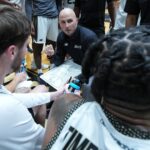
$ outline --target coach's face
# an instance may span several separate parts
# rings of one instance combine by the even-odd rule
[[[78,21],[75,14],[73,10],[68,8],[63,9],[60,13],[59,18],[59,22],[61,30],[67,35],[70,36],[74,33],[77,27]]]

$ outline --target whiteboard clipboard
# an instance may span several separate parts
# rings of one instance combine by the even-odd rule
[[[68,80],[70,77],[74,77],[80,74],[81,74],[81,66],[75,63],[71,60],[68,60],[61,65],[52,69],[40,76],[40,78],[50,85],[51,86],[57,90],[65,85]]]

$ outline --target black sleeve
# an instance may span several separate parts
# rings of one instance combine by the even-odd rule
[[[63,35],[62,37],[61,32],[58,36],[57,41],[56,51],[54,56],[53,59],[53,63],[57,66],[61,65],[64,61],[66,54],[66,53],[63,48],[63,43],[64,45],[63,39]]]
[[[124,11],[129,14],[134,15],[138,15],[140,13],[140,9],[139,4],[137,0],[127,0]]]
[[[84,52],[87,51],[87,50],[92,43],[96,41],[98,40],[96,39],[98,39],[96,34],[94,33],[90,35],[85,39],[83,50]]]

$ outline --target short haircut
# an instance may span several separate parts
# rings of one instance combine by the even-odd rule
[[[23,13],[9,6],[5,5],[1,5],[0,8],[0,55],[4,53],[2,52],[5,52],[6,48],[13,44],[19,46],[17,47],[21,47],[27,39],[31,32],[30,22],[29,21]]]
[[[88,79],[93,75],[94,77],[91,87],[92,92],[95,97],[97,101],[101,99],[101,97],[113,98],[122,101],[135,104],[140,105],[150,104],[150,26],[141,26],[133,28],[125,29],[121,29],[113,32],[107,35],[103,38],[94,44],[90,46],[89,50],[87,52],[83,61],[82,67],[83,67],[82,71],[84,76]]]

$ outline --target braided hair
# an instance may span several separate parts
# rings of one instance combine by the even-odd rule
[[[113,32],[107,35],[91,46],[86,54],[82,64],[82,72],[86,79],[93,75],[94,77],[91,87],[92,92],[97,101],[102,97],[114,98],[118,100],[127,102],[135,104],[150,104],[150,26],[140,26],[133,28],[125,29],[121,29]]]

